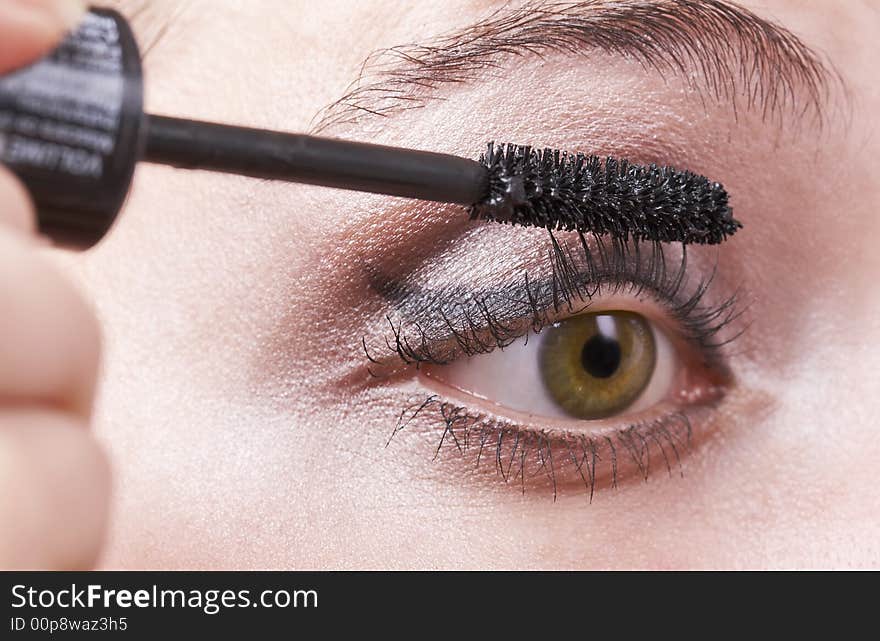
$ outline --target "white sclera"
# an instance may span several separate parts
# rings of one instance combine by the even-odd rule
[[[449,365],[432,369],[431,376],[451,386],[496,405],[537,417],[560,418],[573,418],[557,405],[545,388],[540,370],[539,352],[546,334],[530,334],[527,339],[521,339],[503,349],[497,349],[490,353],[459,360]],[[654,370],[646,387],[636,400],[620,414],[632,414],[649,408],[665,399],[669,394],[680,366],[679,359],[669,338],[648,320],[655,343],[656,358]]]

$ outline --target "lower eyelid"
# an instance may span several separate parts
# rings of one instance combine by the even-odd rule
[[[522,413],[454,388],[430,374],[430,368],[420,371],[417,382],[427,393],[412,419],[425,425],[439,440],[437,455],[443,448],[459,450],[464,462],[477,449],[475,460],[479,468],[488,442],[488,465],[508,484],[519,470],[522,492],[528,486],[538,486],[553,493],[568,489],[587,490],[591,497],[597,488],[614,486],[631,478],[648,478],[653,457],[655,469],[680,472],[682,457],[690,447],[694,431],[702,432],[701,425],[710,423],[713,409],[722,399],[726,390],[717,377],[689,359],[678,363],[679,368],[664,400],[639,406],[639,400],[621,415],[604,419],[585,421],[572,418],[537,416]],[[667,338],[664,350],[674,351],[673,341]],[[658,360],[670,361],[669,353],[658,353]],[[409,422],[404,411],[403,421],[394,432]],[[655,333],[663,333],[654,326]]]
[[[637,423],[649,422],[675,412],[680,412],[692,405],[706,406],[716,404],[726,391],[723,386],[711,383],[691,384],[690,388],[669,396],[660,402],[616,416],[601,419],[581,420],[576,418],[539,416],[501,406],[488,399],[478,397],[464,390],[458,390],[423,371],[418,376],[417,382],[425,391],[425,397],[432,396],[441,402],[467,411],[511,428],[559,434],[582,435],[603,435]],[[678,379],[683,382],[688,377],[683,373]],[[675,387],[686,384],[675,382]]]
[[[476,409],[458,405],[456,400],[432,394],[430,384],[422,390],[427,393],[411,397],[388,441],[389,446],[401,432],[430,434],[434,440],[431,449],[434,459],[440,461],[439,474],[448,473],[447,466],[462,466],[463,478],[484,477],[501,481],[525,493],[527,489],[551,494],[554,500],[561,494],[587,494],[591,502],[595,491],[613,488],[633,480],[645,480],[655,472],[671,475],[684,475],[683,460],[695,442],[709,432],[716,417],[715,407],[721,398],[705,398],[701,404],[679,407],[671,400],[638,417],[638,421],[623,423],[610,419],[589,422],[592,428],[589,432],[576,432],[552,421],[542,421],[542,425],[516,424]]]
[[[578,312],[596,312],[616,307],[642,314],[656,323],[684,357],[668,398],[650,407],[639,407],[638,401],[620,416],[588,421],[567,418],[538,417],[496,406],[491,400],[454,388],[430,375],[432,358],[419,358],[419,350],[397,350],[409,373],[409,383],[398,379],[397,390],[414,386],[418,392],[397,407],[399,418],[393,428],[390,442],[401,432],[417,431],[434,439],[431,449],[434,459],[451,450],[452,459],[460,462],[470,474],[475,470],[494,469],[506,481],[510,480],[511,469],[497,463],[523,455],[517,443],[531,444],[528,457],[530,471],[522,476],[540,476],[550,469],[550,478],[534,481],[552,489],[554,495],[561,484],[585,485],[590,493],[602,484],[614,486],[625,478],[647,476],[649,467],[671,470],[678,466],[694,434],[708,433],[721,417],[717,407],[736,389],[714,342],[722,344],[726,334],[720,335],[717,329],[728,326],[737,310],[736,297],[703,296],[714,275],[706,280],[692,279],[687,289],[660,283],[680,280],[674,276],[667,279],[644,279],[648,284],[613,284]],[[425,337],[424,332],[408,335],[401,324],[394,331],[398,344],[409,336],[414,345],[440,346],[438,352],[456,357],[463,354],[442,348],[449,336]],[[559,462],[577,449],[598,457],[591,471]],[[439,313],[435,310],[420,308],[422,319]],[[530,319],[525,317],[518,325],[526,334]],[[482,453],[485,446],[491,452],[487,466]],[[394,339],[388,346],[393,351]]]

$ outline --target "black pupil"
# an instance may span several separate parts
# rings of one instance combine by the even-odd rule
[[[598,378],[609,378],[617,371],[621,362],[621,350],[619,342],[614,338],[598,333],[585,342],[582,350],[581,359],[584,369],[592,376]]]

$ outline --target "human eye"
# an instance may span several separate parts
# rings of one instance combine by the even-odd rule
[[[682,375],[681,357],[664,330],[648,316],[619,307],[587,312],[553,323],[539,333],[492,352],[459,360],[446,366],[424,368],[424,374],[439,382],[497,407],[498,411],[511,410],[527,416],[588,421],[635,413],[652,407],[672,394]]]
[[[659,471],[676,472],[696,433],[701,433],[735,380],[725,358],[733,339],[743,330],[741,294],[727,282],[718,282],[711,252],[647,243],[612,241],[576,234],[550,233],[545,260],[504,287],[481,289],[462,284],[413,294],[418,304],[404,303],[386,341],[418,390],[402,410],[392,435],[416,428],[435,432],[438,456],[447,452],[492,468],[502,480],[521,488],[538,484],[556,493],[574,488],[586,489],[591,499],[596,490]],[[386,363],[368,350],[378,377]]]

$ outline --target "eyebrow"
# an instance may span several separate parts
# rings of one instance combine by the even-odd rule
[[[741,107],[760,113],[765,120],[789,112],[802,119],[811,113],[820,126],[832,79],[837,77],[818,55],[790,31],[731,3],[718,0],[590,0],[563,3],[531,0],[517,7],[504,6],[474,24],[424,43],[397,46],[372,53],[363,63],[360,74],[341,98],[317,114],[315,132],[340,125],[355,124],[368,117],[388,117],[405,110],[420,108],[436,97],[440,87],[478,82],[511,59],[552,54],[587,55],[593,50],[637,60],[647,70],[680,76],[702,96],[730,104],[735,113]]]

